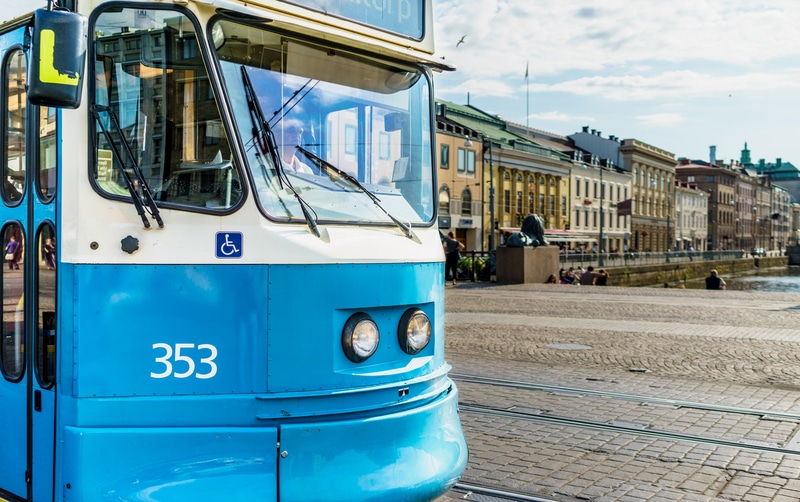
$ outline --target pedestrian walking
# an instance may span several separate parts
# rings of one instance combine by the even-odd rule
[[[455,239],[454,233],[451,230],[442,242],[446,257],[445,268],[445,281],[450,271],[452,271],[452,284],[456,286],[457,280],[457,273],[458,261],[460,257],[460,251],[465,248],[461,242]]]

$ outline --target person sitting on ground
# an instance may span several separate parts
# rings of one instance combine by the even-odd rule
[[[601,286],[606,286],[609,275],[604,269],[602,269],[596,274],[595,278],[594,285]]]
[[[712,269],[709,276],[705,280],[706,285],[706,289],[711,290],[723,290],[726,288],[726,284],[724,280],[719,276],[716,269]]]
[[[594,271],[593,266],[588,266],[586,270],[580,274],[580,285],[594,285],[594,281],[596,274]]]
[[[550,275],[546,281],[547,284],[557,284],[557,279],[555,275],[554,274],[550,274]]]

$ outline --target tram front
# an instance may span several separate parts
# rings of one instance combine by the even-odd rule
[[[107,2],[89,14],[89,99],[84,110],[88,126],[65,132],[65,143],[89,130],[90,176],[65,176],[64,219],[75,218],[74,242],[65,240],[63,256],[72,283],[61,296],[73,317],[64,321],[62,343],[71,349],[61,377],[73,384],[63,390],[57,485],[69,485],[66,500],[431,500],[453,486],[467,465],[467,448],[458,416],[457,393],[444,358],[444,296],[443,255],[436,221],[433,103],[429,57],[390,41],[394,35],[380,39],[337,26],[328,15],[290,6],[278,11],[239,2],[187,2],[172,4]],[[147,328],[119,320],[146,312]],[[417,11],[430,13],[430,2],[421,2]]]

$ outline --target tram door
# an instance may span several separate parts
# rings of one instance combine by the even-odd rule
[[[0,153],[3,184],[0,188],[0,220],[2,224],[3,263],[0,284],[2,295],[2,323],[0,327],[0,485],[0,499],[37,501],[53,499],[56,393],[56,309],[57,251],[56,174],[58,162],[58,114],[55,109],[32,106],[27,102],[26,87],[27,60],[22,48],[22,28],[0,35]]]

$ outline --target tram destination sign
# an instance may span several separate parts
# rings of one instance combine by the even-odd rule
[[[281,0],[287,3],[294,4],[321,12],[330,15],[350,20],[385,31],[405,36],[420,41],[424,35],[424,8],[425,0]]]

